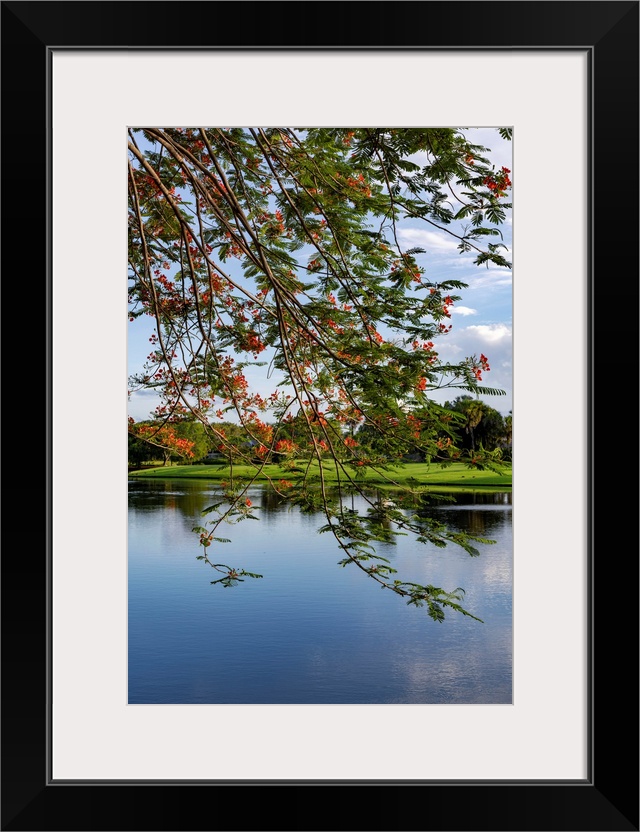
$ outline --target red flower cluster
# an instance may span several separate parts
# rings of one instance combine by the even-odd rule
[[[371,191],[365,180],[363,175],[359,174],[357,178],[353,177],[347,177],[347,185],[350,187],[360,191],[366,196],[369,197],[371,196]]]
[[[251,352],[254,356],[266,349],[266,347],[255,333],[249,333],[246,344],[248,352]]]
[[[483,354],[480,354],[479,364],[474,365],[472,369],[475,376],[476,380],[481,381],[482,377],[481,371],[490,372],[490,368],[487,357]]]
[[[191,458],[194,456],[193,450],[195,443],[187,439],[177,436],[174,430],[171,426],[137,425],[129,421],[130,429],[135,435],[144,440],[148,440],[157,445],[162,446],[170,450],[179,455]]]
[[[281,439],[276,443],[275,447],[275,451],[279,453],[290,453],[294,451],[296,447],[293,441],[286,439]]]
[[[486,176],[483,180],[483,184],[488,187],[495,197],[499,198],[506,196],[507,188],[511,187],[512,183],[509,177],[510,169],[503,166],[499,172],[493,175]]]

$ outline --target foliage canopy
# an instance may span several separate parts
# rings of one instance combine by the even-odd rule
[[[151,352],[142,373],[130,379],[130,389],[155,388],[162,396],[151,427],[146,423],[144,438],[189,457],[189,444],[176,448],[176,423],[197,420],[232,465],[241,462],[265,473],[274,454],[301,475],[295,481],[271,480],[270,487],[304,511],[324,510],[326,522],[319,531],[331,534],[342,552],[341,565],[352,565],[441,622],[447,607],[471,616],[460,604],[464,592],[397,579],[389,561],[376,553],[375,542],[391,542],[401,533],[437,545],[458,544],[474,557],[483,539],[452,532],[429,517],[427,492],[417,484],[392,502],[370,496],[358,476],[372,466],[394,484],[393,465],[416,447],[437,465],[460,459],[475,467],[500,467],[499,453],[460,447],[449,410],[430,399],[430,391],[446,387],[472,395],[502,392],[482,385],[488,357],[472,355],[455,364],[440,360],[436,342],[450,330],[451,308],[465,284],[452,280],[432,283],[416,259],[424,250],[401,246],[398,225],[407,218],[456,239],[459,252],[472,252],[475,263],[509,268],[499,226],[505,221],[510,186],[509,169],[494,170],[483,147],[472,144],[461,130],[449,128],[254,128],[142,128],[129,130],[129,318],[150,315],[155,323]],[[205,562],[223,575],[214,582],[229,586],[254,574],[209,557],[225,539],[216,535],[222,523],[256,517],[247,493],[253,479],[237,480],[232,472],[222,500],[205,511],[210,524],[196,526]],[[246,372],[255,364],[276,380],[269,396],[251,389]],[[368,502],[366,514],[348,508],[345,496],[356,491]],[[338,484],[330,487],[323,476],[330,465]],[[224,429],[230,420],[242,427],[241,434]],[[142,429],[130,420],[129,431],[139,438]]]

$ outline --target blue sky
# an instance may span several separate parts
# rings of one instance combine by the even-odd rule
[[[487,404],[506,416],[512,408],[512,275],[510,270],[493,266],[475,266],[473,254],[460,254],[455,237],[412,219],[399,225],[399,242],[406,248],[417,246],[425,249],[426,253],[417,255],[417,261],[426,271],[426,278],[432,281],[455,279],[468,284],[468,288],[455,291],[462,298],[451,309],[451,331],[437,339],[436,348],[442,360],[456,362],[469,355],[484,353],[488,358],[491,370],[483,375],[482,384],[505,391],[505,396],[480,396]],[[515,179],[512,162],[512,143],[502,139],[495,127],[463,130],[471,141],[491,149],[485,155],[498,170],[503,165],[512,171],[511,178]],[[140,371],[151,348],[149,340],[154,330],[153,321],[146,315],[129,324],[127,350],[129,374]],[[129,397],[128,414],[137,421],[147,419],[159,401],[154,391],[137,391]],[[266,367],[246,367],[244,373],[252,389],[266,396],[273,392],[279,378],[268,377]],[[512,240],[512,218],[509,210],[506,223],[501,228],[508,249],[501,253],[513,263]],[[465,391],[443,390],[433,392],[433,398],[442,403]],[[420,153],[413,159],[420,164]],[[451,224],[450,229],[455,232],[457,228]]]

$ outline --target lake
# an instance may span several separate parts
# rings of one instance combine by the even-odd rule
[[[216,532],[233,542],[208,549],[210,559],[264,575],[230,588],[209,583],[221,575],[196,557],[203,553],[192,527],[204,524],[199,512],[220,497],[215,481],[129,479],[128,558],[128,703],[135,704],[506,704],[512,703],[512,601],[513,555],[511,493],[457,495],[455,504],[442,503],[429,510],[451,528],[496,540],[494,545],[480,547],[481,555],[473,559],[458,547],[435,548],[401,536],[396,545],[377,545],[378,553],[390,559],[400,578],[452,590],[459,586],[467,590],[462,605],[484,624],[447,609],[444,623],[433,622],[424,608],[407,607],[406,600],[382,588],[355,566],[338,567],[342,555],[330,534],[317,534],[325,516],[303,514],[258,486],[249,492],[260,522],[245,521]],[[355,497],[353,506],[360,511],[365,502]]]

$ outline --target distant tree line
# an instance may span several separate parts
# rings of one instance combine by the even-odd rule
[[[512,413],[505,416],[479,399],[468,395],[462,395],[443,405],[438,416],[439,426],[434,425],[433,405],[428,409],[412,408],[407,416],[413,426],[415,446],[407,451],[406,438],[401,441],[394,435],[395,417],[388,417],[382,431],[365,424],[341,425],[348,448],[351,439],[361,458],[368,461],[374,458],[382,462],[419,461],[455,461],[457,453],[465,460],[477,452],[489,453],[507,463],[512,457]],[[165,465],[173,463],[191,464],[216,461],[231,463],[246,458],[247,453],[264,462],[283,462],[303,453],[307,438],[307,424],[301,415],[285,421],[280,427],[279,442],[265,454],[262,447],[241,424],[221,422],[217,430],[225,436],[226,442],[213,441],[210,434],[199,421],[183,418],[163,427],[164,431],[170,430],[170,437],[158,436],[159,420],[148,420],[135,423],[135,435],[129,433],[128,456],[129,466],[136,468],[153,462]],[[150,438],[144,439],[145,428]]]

